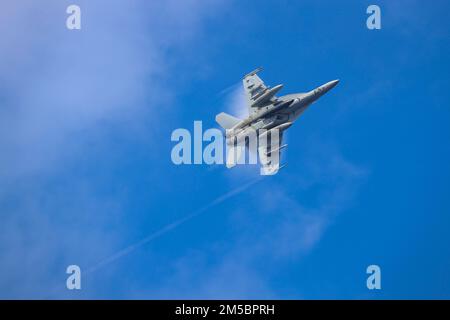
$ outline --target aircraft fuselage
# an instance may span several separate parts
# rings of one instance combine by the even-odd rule
[[[253,130],[258,132],[260,129],[270,130],[277,127],[281,131],[283,131],[290,127],[295,120],[313,103],[326,93],[336,86],[339,80],[333,80],[306,93],[301,93],[291,94],[279,97],[275,102],[262,107],[254,114],[243,120],[237,124],[227,132],[227,140],[231,143],[236,140],[240,141],[248,135],[248,131]]]

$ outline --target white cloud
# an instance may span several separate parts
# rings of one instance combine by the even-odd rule
[[[197,45],[196,38],[200,36],[209,17],[214,16],[223,5],[221,1],[80,1],[77,3],[82,9],[82,31],[70,31],[65,28],[66,8],[71,2],[61,1],[17,1],[3,4],[0,13],[0,34],[3,40],[0,47],[0,146],[2,153],[0,160],[0,204],[2,212],[2,223],[0,227],[0,297],[40,298],[49,296],[48,289],[65,284],[64,265],[76,263],[87,265],[120,247],[122,237],[126,237],[122,204],[126,199],[126,191],[117,186],[112,186],[113,191],[103,194],[105,186],[98,186],[98,181],[71,172],[77,162],[83,163],[90,153],[96,158],[99,171],[108,165],[109,158],[115,150],[97,157],[97,150],[115,144],[104,128],[113,125],[116,131],[130,134],[139,123],[149,124],[170,109],[160,107],[172,101],[177,82],[175,67],[185,59],[178,52]]]
[[[43,1],[39,2],[32,1],[8,3],[0,14],[0,32],[4,41],[0,48],[0,73],[2,106],[0,110],[0,145],[5,152],[0,162],[0,177],[16,177],[53,169],[58,160],[68,160],[86,134],[108,121],[126,122],[132,125],[150,112],[156,117],[170,108],[161,108],[166,103],[170,103],[174,88],[169,81],[176,80],[176,74],[172,68],[177,66],[178,58],[172,52],[188,47],[198,34],[206,17],[213,15],[221,6],[220,2],[201,2],[193,0],[183,2],[175,1],[130,2],[116,1],[79,1],[82,12],[82,30],[70,31],[65,28],[66,11],[64,2]]]

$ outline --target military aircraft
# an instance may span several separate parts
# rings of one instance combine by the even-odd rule
[[[282,83],[273,87],[266,86],[257,73],[263,69],[258,67],[257,69],[245,75],[243,79],[243,83],[249,115],[246,119],[239,119],[224,112],[216,115],[216,121],[222,128],[226,130],[226,140],[228,145],[237,143],[246,137],[250,131],[257,132],[258,138],[276,131],[278,135],[277,147],[270,147],[264,152],[259,151],[260,159],[262,154],[269,157],[272,153],[277,152],[279,157],[279,152],[288,145],[282,145],[283,131],[289,128],[298,117],[314,102],[337,85],[340,80],[334,80],[326,83],[306,93],[298,93],[290,94],[278,97],[275,95],[283,88]],[[270,163],[266,157],[262,164],[270,171],[276,172],[280,168],[278,163]],[[235,165],[235,161],[227,161],[227,167],[231,167]],[[231,158],[236,156],[232,153]]]

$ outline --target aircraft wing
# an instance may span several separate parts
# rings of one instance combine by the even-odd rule
[[[285,166],[280,164],[281,160],[281,150],[288,146],[286,144],[282,145],[283,136],[283,132],[280,132],[278,142],[273,142],[274,146],[272,149],[272,141],[268,146],[260,145],[258,147],[258,151],[261,168],[261,173],[265,175],[272,175],[277,173],[281,168]],[[247,145],[245,146],[236,146],[228,150],[226,164],[227,168],[231,168],[235,166],[241,159],[244,154],[244,149],[250,152]]]
[[[282,87],[282,85],[279,85],[272,88],[266,86],[262,80],[257,74],[263,68],[258,68],[244,76],[243,81],[243,85],[246,97],[247,104],[249,112],[249,115],[253,115],[254,113],[258,111],[258,108],[274,102],[275,95]]]
[[[258,68],[244,76],[243,81],[243,85],[245,93],[247,105],[249,111],[249,115],[252,115],[257,109],[253,107],[254,98],[256,97],[267,89],[267,87],[262,80],[257,74],[263,68]]]
[[[280,132],[279,139],[278,143],[275,142],[275,146],[272,150],[271,143],[266,147],[262,147],[262,149],[259,149],[260,162],[262,169],[261,169],[266,175],[270,175],[275,174],[285,165],[281,165],[281,150],[288,146],[287,144],[283,144],[283,132]]]

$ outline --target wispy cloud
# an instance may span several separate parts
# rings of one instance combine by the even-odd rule
[[[0,96],[2,100],[0,111],[0,144],[5,152],[0,161],[0,177],[12,178],[47,170],[53,170],[60,160],[70,159],[87,135],[91,135],[93,130],[112,121],[129,126],[151,113],[156,116],[169,109],[159,107],[171,101],[174,87],[166,83],[176,80],[170,78],[172,68],[176,67],[181,56],[174,56],[173,51],[186,49],[200,32],[203,22],[222,6],[221,2],[190,1],[161,1],[124,3],[120,1],[108,1],[107,5],[103,2],[82,1],[78,3],[82,10],[82,30],[70,31],[65,28],[66,8],[69,2],[36,1],[24,1],[6,4],[0,14],[0,32],[4,40],[0,46]]]
[[[229,225],[225,227],[236,231],[226,244],[213,244],[210,251],[202,252],[193,250],[178,260],[174,267],[177,272],[161,288],[153,289],[153,293],[145,292],[158,297],[230,299],[229,298],[251,299],[260,298],[301,298],[303,294],[301,286],[297,286],[290,292],[277,292],[271,285],[273,280],[286,264],[293,260],[304,258],[314,249],[338,216],[352,206],[362,183],[366,180],[369,173],[366,168],[354,164],[343,157],[338,148],[331,143],[323,144],[315,140],[305,144],[305,155],[301,160],[301,171],[280,172],[276,177],[266,177],[264,181],[248,191],[243,195],[244,202],[234,203],[234,211],[230,213]],[[316,190],[313,195],[319,199],[316,204],[302,200],[302,194],[308,194],[308,201],[311,196],[311,190]],[[230,181],[234,184],[239,183],[239,179],[235,174]],[[248,177],[249,173],[245,171],[244,176]]]
[[[173,101],[177,74],[172,72],[183,60],[184,55],[174,54],[192,48],[204,29],[204,25],[224,4],[220,1],[169,1],[77,1],[82,10],[82,31],[70,31],[65,28],[66,11],[69,1],[24,1],[5,3],[0,13],[0,34],[4,40],[0,45],[0,144],[2,151],[0,162],[0,207],[3,215],[0,229],[0,298],[36,298],[46,296],[47,289],[64,285],[64,265],[75,263],[86,266],[120,247],[125,213],[122,206],[126,199],[126,190],[114,185],[112,192],[105,192],[106,181],[95,179],[108,164],[112,157],[120,157],[120,150],[103,151],[114,144],[117,135],[127,134],[131,137],[135,126],[144,122],[148,125],[169,108],[160,107]],[[89,157],[95,158],[95,165],[86,169]],[[91,178],[85,173],[91,169]]]
[[[227,93],[225,100],[224,108],[227,112],[236,117],[243,119],[248,116],[248,109],[245,97],[245,93],[242,86],[241,81],[230,88]]]

